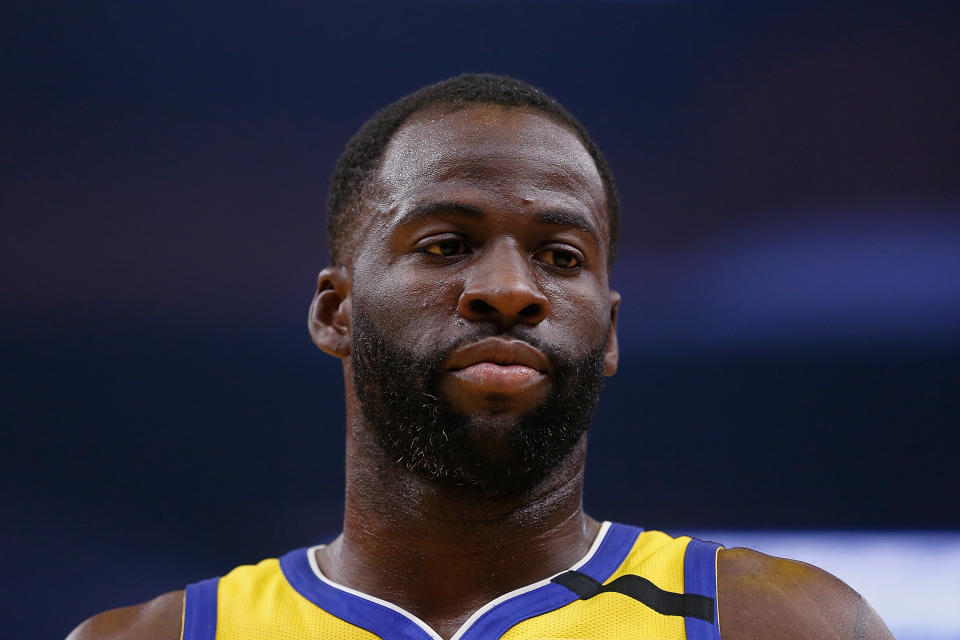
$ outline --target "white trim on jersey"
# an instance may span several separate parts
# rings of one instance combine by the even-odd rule
[[[401,614],[419,627],[434,640],[444,640],[432,628],[415,615],[392,603],[337,583],[326,577],[322,572],[316,560],[316,553],[326,545],[317,545],[307,549],[308,562],[311,569],[316,577],[331,587],[372,602]],[[550,577],[529,585],[511,591],[491,601],[473,613],[449,640],[459,640],[479,618],[498,605],[515,597],[549,584],[552,578],[566,571],[562,571]],[[586,554],[568,570],[577,570],[591,559],[599,548],[611,525],[609,521],[605,520]]]

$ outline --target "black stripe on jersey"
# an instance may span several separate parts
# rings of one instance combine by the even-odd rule
[[[585,600],[605,592],[614,592],[628,596],[644,604],[660,614],[693,617],[713,624],[715,604],[713,598],[697,594],[681,594],[662,590],[650,581],[640,576],[631,574],[624,575],[605,585],[585,574],[575,571],[568,571],[553,578],[552,582],[558,583],[578,595],[580,599]]]

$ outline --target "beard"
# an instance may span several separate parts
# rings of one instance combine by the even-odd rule
[[[572,356],[559,352],[520,327],[504,332],[490,326],[423,354],[414,354],[392,340],[355,303],[352,356],[354,386],[367,423],[388,459],[413,473],[445,485],[514,493],[534,486],[567,458],[586,434],[602,388],[605,343],[582,355]],[[493,335],[524,340],[544,353],[551,363],[552,381],[545,399],[534,409],[514,417],[496,414],[470,415],[454,407],[441,390],[442,364],[456,348]]]

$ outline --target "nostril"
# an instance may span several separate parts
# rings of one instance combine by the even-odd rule
[[[541,305],[533,303],[520,310],[519,314],[521,317],[528,318],[539,316],[541,313]]]
[[[469,302],[469,307],[472,312],[485,315],[490,313],[496,311],[495,307],[480,299],[474,299]]]

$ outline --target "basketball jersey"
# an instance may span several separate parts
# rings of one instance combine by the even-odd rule
[[[453,640],[720,640],[716,596],[716,558],[719,545],[686,537],[673,538],[664,533],[604,522],[587,555],[568,571],[503,595],[476,611],[453,636]],[[388,602],[334,583],[321,573],[316,560],[317,547],[309,547],[251,566],[240,566],[226,575],[187,586],[181,640],[432,640],[441,638],[418,617]]]

